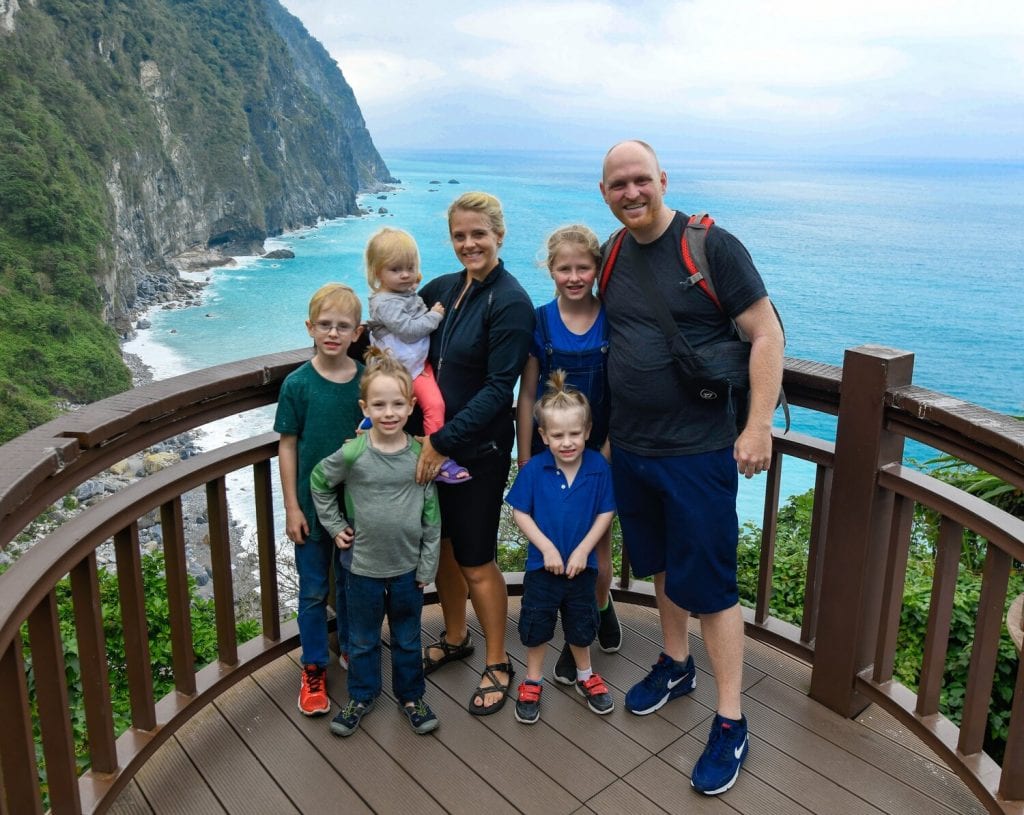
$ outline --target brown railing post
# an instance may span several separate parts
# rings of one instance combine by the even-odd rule
[[[884,428],[885,394],[888,388],[911,384],[914,357],[912,353],[868,345],[845,351],[839,405],[832,490],[823,555],[821,592],[810,697],[845,716],[855,716],[868,702],[854,692],[855,675],[872,661],[879,614],[893,496],[877,486],[878,467],[903,458],[903,438]]]

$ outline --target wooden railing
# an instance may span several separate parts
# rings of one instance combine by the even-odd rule
[[[982,751],[1009,571],[1024,558],[1024,522],[901,464],[904,438],[920,440],[1024,488],[1024,423],[911,385],[912,355],[876,347],[848,350],[843,368],[787,359],[784,387],[791,404],[839,415],[835,443],[793,433],[777,435],[768,477],[757,598],[746,616],[748,633],[812,663],[811,697],[845,716],[856,715],[869,700],[883,705],[947,760],[991,812],[1024,814],[1024,670],[1020,672],[1002,767]],[[55,813],[104,812],[150,755],[201,707],[246,675],[297,645],[295,622],[281,624],[271,490],[271,460],[276,454],[277,436],[267,433],[191,458],[146,477],[92,506],[29,547],[0,578],[0,815],[43,812],[33,728],[40,731],[50,806]],[[65,415],[0,447],[0,548],[7,546],[34,518],[93,475],[148,446],[221,417],[275,402],[283,377],[306,358],[309,351],[296,351],[233,363],[149,385]],[[807,460],[817,467],[802,625],[787,624],[771,614],[771,587],[780,475],[785,457]],[[916,503],[932,508],[943,518],[920,686],[916,693],[891,680],[913,509]],[[974,530],[989,542],[963,715],[959,728],[937,712],[962,529]],[[262,634],[249,642],[237,643],[225,478],[250,467],[254,485]],[[218,659],[200,670],[194,669],[181,495],[204,486],[208,508]],[[149,656],[138,539],[139,518],[159,510],[166,576],[175,691],[156,700]],[[115,736],[98,589],[97,548],[112,538],[115,552],[132,724],[120,737]],[[89,750],[89,770],[77,773],[55,588],[70,575]],[[651,605],[650,584],[629,579],[628,563],[615,588],[617,599]],[[36,705],[30,704],[23,649],[31,653]],[[508,575],[511,592],[519,591],[518,576]]]

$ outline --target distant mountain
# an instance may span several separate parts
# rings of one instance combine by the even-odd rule
[[[264,238],[290,228],[356,212],[355,194],[394,181],[373,144],[351,88],[323,47],[275,0],[0,0],[0,442],[50,417],[55,398],[88,402],[129,386],[116,337],[126,332],[143,291],[174,272],[175,261],[214,252],[239,254],[260,251]]]

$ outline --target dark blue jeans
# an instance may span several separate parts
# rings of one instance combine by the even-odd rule
[[[335,571],[336,594],[335,605],[339,648],[343,652],[347,651],[348,630],[344,572],[337,554],[338,550],[328,532],[321,527],[319,538],[294,545],[296,568],[299,580],[299,589],[297,621],[302,652],[301,660],[304,665],[313,664],[323,667],[328,663],[327,602],[329,591],[329,574],[333,564]]]
[[[347,574],[347,598],[349,613],[349,652],[348,689],[350,698],[357,701],[368,701],[381,694],[381,626],[386,614],[389,623],[392,667],[392,691],[400,704],[420,699],[426,690],[422,667],[421,638],[421,616],[424,592],[417,585],[414,570],[405,574],[389,578],[372,578],[351,573]]]

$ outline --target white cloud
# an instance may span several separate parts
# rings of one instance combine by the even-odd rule
[[[386,10],[366,0],[351,0],[343,12],[323,13],[313,0],[284,0],[340,63],[379,141],[394,142],[390,118],[397,109],[431,124],[417,136],[465,144],[459,109],[472,108],[476,124],[500,119],[509,144],[543,130],[557,139],[580,140],[582,127],[594,128],[594,140],[606,141],[606,131],[639,121],[651,129],[671,129],[692,118],[728,134],[731,128],[768,137],[780,133],[813,141],[815,133],[871,132],[880,137],[927,124],[927,136],[934,145],[946,131],[960,144],[976,135],[979,147],[996,137],[1004,153],[1015,137],[1024,142],[1024,3],[1006,1],[926,0],[861,0],[856,5],[806,0],[690,0],[677,2],[590,0],[500,3],[495,0],[457,0],[447,4],[389,3]],[[459,108],[446,117],[436,107],[454,102]],[[407,126],[399,142],[411,145]],[[992,121],[998,121],[1003,132],[992,134]]]
[[[427,92],[446,75],[444,69],[431,60],[406,56],[400,53],[378,49],[354,51],[345,57],[342,69],[349,83],[358,89],[360,96],[367,99],[378,100]]]

